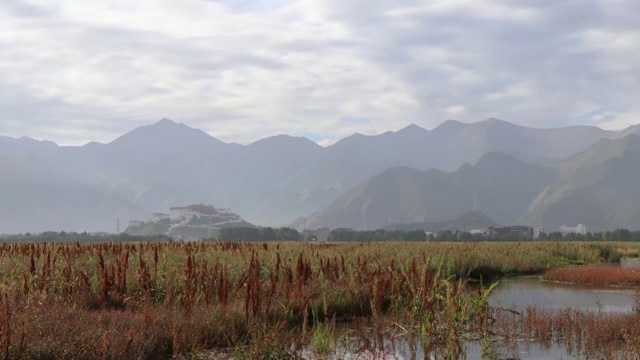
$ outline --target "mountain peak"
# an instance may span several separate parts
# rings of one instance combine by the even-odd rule
[[[484,120],[478,122],[473,125],[484,126],[497,126],[516,127],[522,127],[522,126],[514,124],[510,122],[499,119],[492,117],[491,117]]]
[[[273,136],[267,137],[256,141],[247,146],[247,148],[259,148],[261,151],[267,148],[282,148],[283,150],[288,149],[299,148],[303,147],[315,149],[322,149],[322,146],[305,137],[293,136],[285,134],[280,134]]]
[[[451,119],[448,119],[430,131],[434,132],[432,133],[447,134],[452,133],[461,129],[465,127],[465,124],[459,121]]]
[[[453,119],[447,119],[442,123],[438,126],[464,126],[465,124],[457,120]]]
[[[498,226],[499,224],[497,223],[486,214],[482,211],[476,208],[467,211],[456,218],[453,222],[462,223],[466,223],[469,225],[474,226],[476,222],[483,228],[489,226]]]
[[[164,118],[153,124],[140,127],[133,130],[118,138],[109,144],[130,147],[148,147],[153,148],[164,147],[168,144],[181,144],[187,147],[191,147],[199,145],[206,146],[221,146],[226,144],[201,130],[193,128],[169,119]]]
[[[405,140],[413,138],[421,139],[429,134],[429,130],[423,128],[413,123],[399,130],[392,134],[400,136]]]
[[[410,132],[428,132],[428,130],[414,123],[412,123],[407,126],[397,131],[397,133]]]
[[[172,125],[178,125],[178,123],[170,119],[166,118],[162,118],[162,119],[158,121],[155,125],[163,126]]]

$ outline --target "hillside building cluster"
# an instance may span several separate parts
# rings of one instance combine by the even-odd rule
[[[192,205],[185,207],[171,207],[168,217],[171,222],[181,222],[190,221],[193,219],[207,219],[217,223],[241,222],[242,220],[239,215],[232,213],[230,209],[226,208],[215,208],[214,206],[197,204],[198,205]]]
[[[138,220],[130,221],[128,229],[134,232],[138,229],[148,226],[156,229],[161,228],[163,229],[162,233],[177,239],[183,239],[192,240],[215,237],[220,229],[226,227],[240,227],[250,225],[243,220],[239,215],[234,213],[229,208],[216,208],[211,205],[196,204],[183,207],[171,207],[169,213],[154,213],[149,221],[140,221]]]

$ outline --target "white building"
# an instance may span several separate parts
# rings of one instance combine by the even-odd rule
[[[170,215],[169,214],[159,213],[153,213],[152,218],[152,222],[156,223],[165,220],[170,219]]]
[[[560,227],[560,232],[562,233],[563,237],[569,234],[575,234],[586,235],[587,231],[586,230],[586,226],[582,224],[578,224],[577,226],[570,226],[564,225]]]
[[[190,218],[194,215],[194,211],[191,208],[187,207],[171,207],[169,217],[171,222],[176,222],[180,221],[184,218]]]

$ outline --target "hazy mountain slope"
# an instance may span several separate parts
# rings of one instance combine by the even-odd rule
[[[558,167],[559,177],[534,200],[523,218],[535,217],[544,220],[545,230],[557,231],[558,227],[564,224],[568,225],[585,224],[590,232],[621,227],[635,229],[640,228],[640,170],[640,136],[629,135],[619,140],[602,140],[584,152],[561,163]]]
[[[454,232],[457,231],[469,231],[481,229],[484,229],[490,226],[499,226],[499,224],[494,221],[488,216],[481,211],[476,209],[465,212],[456,218],[451,220],[432,222],[397,223],[391,224],[385,228],[389,230],[402,230],[406,231],[419,230],[436,233],[434,232],[450,230]]]
[[[23,137],[19,139],[9,138],[11,137],[0,136],[0,154],[19,157],[29,155],[29,154],[36,155],[46,152],[55,151],[58,147],[58,145],[50,141],[40,141],[32,139],[28,137]]]
[[[299,137],[294,137],[287,135],[279,135],[260,140],[239,149],[235,155],[235,159],[238,163],[248,165],[244,167],[246,172],[250,171],[255,172],[261,176],[263,180],[280,181],[287,177],[301,167],[317,161],[324,148],[307,138]]]
[[[472,208],[476,200],[480,209],[497,222],[510,225],[524,212],[531,201],[554,177],[553,169],[540,165],[526,163],[500,153],[492,153],[484,156],[474,165],[466,165],[454,172],[448,173],[436,170],[430,170],[425,172],[403,167],[389,169],[378,175],[371,178],[340,197],[327,208],[307,218],[306,223],[309,228],[325,226],[332,227],[350,227],[358,229],[370,229],[383,227],[389,223],[433,222],[451,219]]]
[[[286,209],[297,200],[291,196],[296,193],[287,184],[292,176],[302,169],[311,164],[315,164],[322,155],[324,148],[305,138],[280,135],[260,140],[238,150],[233,156],[237,165],[238,171],[234,186],[241,190],[241,195],[236,196],[236,200],[231,206],[248,219],[264,224],[282,224],[290,220],[293,214],[287,213]]]
[[[75,182],[33,156],[26,158],[17,158],[0,156],[0,168],[4,171],[0,172],[0,233],[37,232],[49,230],[80,231],[115,231],[116,219],[120,218],[123,224],[133,219],[145,216],[147,212],[132,204],[117,197]]]
[[[341,195],[371,177],[391,167],[405,166],[422,170],[433,168],[451,171],[487,152],[500,151],[526,162],[541,162],[553,164],[581,151],[602,138],[615,138],[637,131],[637,127],[621,132],[609,132],[593,127],[574,127],[543,130],[517,126],[494,118],[468,125],[450,119],[431,131],[412,125],[395,132],[390,131],[374,136],[356,134],[324,148],[307,139],[283,135],[267,138],[246,146],[226,143],[200,131],[164,118],[157,123],[136,129],[107,144],[92,143],[78,147],[58,146],[54,143],[26,138],[14,139],[0,136],[0,154],[18,157],[33,155],[73,182],[131,203],[149,212],[160,211],[172,206],[194,203],[210,203],[220,207],[231,207],[251,222],[263,225],[280,225],[289,223],[294,219],[327,207]],[[451,207],[451,216],[470,208],[470,199],[465,199],[465,208]],[[511,220],[513,216],[496,209],[496,218]]]
[[[67,148],[63,149],[64,154],[55,159],[57,165],[78,180],[86,184],[117,195],[150,211],[159,211],[172,206],[203,202],[225,204],[236,195],[228,190],[234,184],[235,162],[227,160],[226,154],[237,149],[238,144],[227,144],[201,131],[169,120],[164,119],[156,123],[136,129],[107,144],[90,143],[82,147]],[[224,171],[224,176],[219,175]]]
[[[524,156],[531,159],[565,159],[582,151],[601,139],[615,137],[617,133],[603,130],[597,127],[581,126],[547,129],[535,129],[517,125],[494,118],[471,124],[463,124],[450,120],[444,123],[432,131],[431,135],[438,138],[434,142],[444,154],[440,163],[433,165],[446,169],[473,160],[472,154],[482,154],[496,151],[516,155]]]
[[[619,134],[594,127],[581,126],[553,129],[535,129],[516,125],[496,119],[489,119],[472,124],[466,124],[449,119],[431,131],[412,125],[398,131],[372,136],[356,134],[341,140],[326,149],[316,163],[310,163],[295,174],[279,188],[274,189],[263,199],[277,215],[264,220],[282,222],[327,207],[340,195],[374,175],[390,167],[403,166],[424,170],[434,168],[451,171],[485,153],[499,151],[529,162],[541,162],[549,164],[556,160],[561,160],[576,154],[603,138],[612,138]]]
[[[623,138],[631,134],[640,135],[640,124],[632,126],[631,126],[619,132],[618,133],[616,138]]]
[[[176,145],[181,146],[180,150],[187,152],[200,152],[213,153],[228,149],[227,144],[213,137],[201,130],[191,128],[183,124],[180,124],[165,118],[151,125],[144,126],[133,130],[121,136],[109,144],[111,149],[117,151],[136,151],[139,155],[155,157],[158,154],[168,155],[176,153]]]
[[[234,159],[238,164],[239,169],[241,169],[243,175],[252,177],[256,175],[260,177],[261,183],[270,186],[287,180],[293,174],[309,164],[315,163],[319,158],[325,148],[310,140],[302,137],[294,137],[287,135],[279,135],[259,140],[242,148],[233,154]]]

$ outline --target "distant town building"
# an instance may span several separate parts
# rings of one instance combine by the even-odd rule
[[[586,235],[587,231],[586,226],[582,224],[578,224],[577,226],[570,226],[564,225],[560,227],[560,233],[561,231],[563,237],[569,234],[575,234]]]
[[[536,228],[534,228],[533,231],[533,237],[534,239],[538,239],[542,233],[543,232],[542,229]]]
[[[488,235],[521,235],[526,236],[533,237],[534,233],[533,228],[528,226],[522,225],[514,225],[516,226],[493,227],[488,227],[485,232]]]

